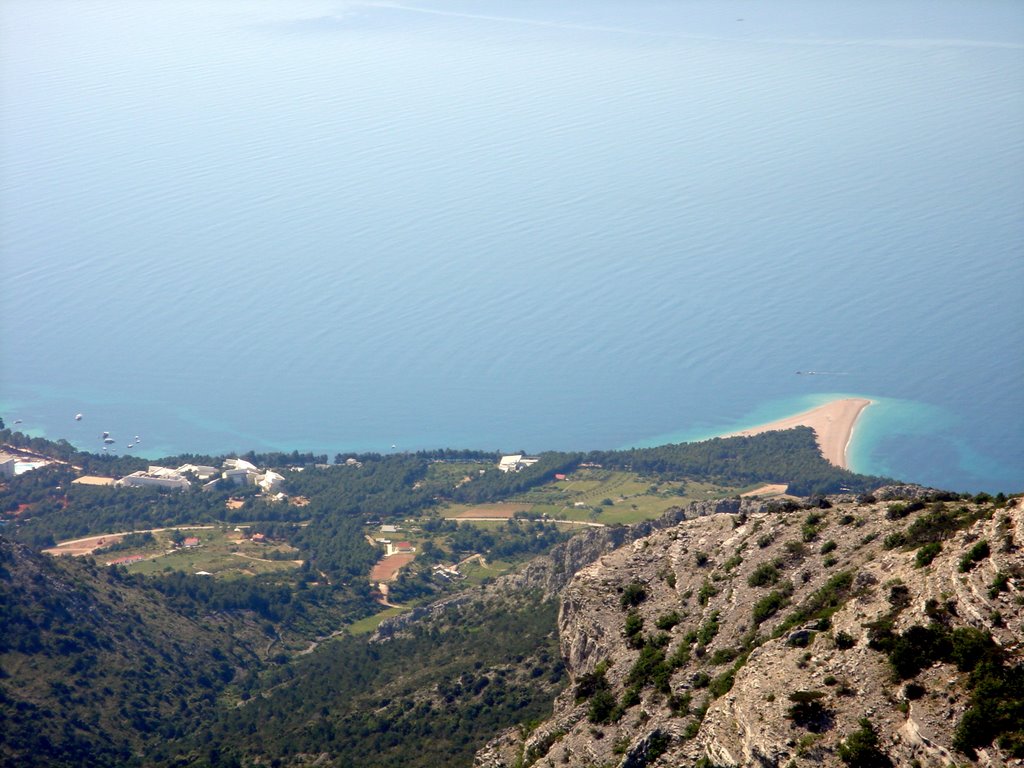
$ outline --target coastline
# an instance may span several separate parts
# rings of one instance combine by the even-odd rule
[[[825,459],[834,465],[849,470],[848,452],[856,424],[862,413],[874,401],[864,398],[842,398],[794,415],[749,428],[721,435],[720,437],[751,436],[770,431],[791,429],[798,426],[809,426],[815,431],[818,444]]]

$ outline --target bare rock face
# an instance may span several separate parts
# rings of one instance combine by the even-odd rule
[[[686,519],[605,552],[575,575],[563,592],[559,622],[561,648],[572,682],[556,701],[551,718],[530,732],[508,731],[476,755],[479,768],[542,766],[743,766],[840,766],[860,744],[862,765],[941,766],[971,763],[994,766],[1024,764],[996,744],[979,743],[973,756],[957,750],[958,726],[972,705],[971,678],[954,646],[971,640],[983,644],[1008,667],[1022,663],[1024,639],[1024,505],[929,500],[916,494],[911,502],[859,503],[849,498],[832,498],[832,508],[773,512],[720,513]]]
[[[920,499],[935,496],[936,494],[945,495],[935,489],[909,484],[886,485],[876,489],[871,495],[879,501],[908,500]]]

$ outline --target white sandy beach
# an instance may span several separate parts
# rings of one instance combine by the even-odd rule
[[[848,468],[847,451],[856,423],[864,409],[871,404],[871,400],[860,398],[846,398],[833,401],[804,412],[768,423],[728,434],[722,437],[750,436],[770,431],[785,430],[800,426],[810,426],[816,433],[817,441],[826,460],[839,467]]]

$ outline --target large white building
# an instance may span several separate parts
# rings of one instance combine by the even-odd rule
[[[284,476],[271,470],[262,471],[250,462],[236,458],[224,460],[222,478],[238,485],[256,485],[265,493],[272,494],[280,491],[284,484],[285,480]]]
[[[248,461],[236,458],[228,458],[223,463],[223,478],[238,485],[255,484],[260,473],[257,467]]]
[[[145,471],[139,471],[123,477],[116,484],[121,487],[157,487],[180,490],[186,490],[191,487],[191,483],[179,470],[156,466],[151,466]]]
[[[184,490],[192,486],[186,474],[192,474],[200,480],[207,480],[217,474],[218,470],[214,467],[186,464],[176,469],[154,466],[150,466],[146,472],[140,471],[127,476],[118,481],[117,485],[123,487],[158,487]],[[270,494],[280,491],[286,478],[271,470],[261,471],[254,465],[242,459],[228,459],[224,461],[222,478],[238,485],[256,485],[264,492]],[[217,480],[204,483],[204,488],[213,487]]]
[[[267,470],[264,474],[258,476],[255,483],[266,493],[273,493],[279,490],[283,485],[285,480],[283,476],[271,470]]]
[[[531,466],[539,461],[539,458],[533,457],[527,457],[521,454],[504,456],[499,460],[498,469],[503,472],[517,472],[526,467]]]
[[[219,470],[215,467],[203,465],[185,464],[177,468],[178,472],[183,474],[188,473],[194,474],[199,481],[207,481],[214,477],[219,475]]]

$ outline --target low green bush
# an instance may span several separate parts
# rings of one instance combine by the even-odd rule
[[[925,544],[918,549],[915,558],[915,563],[916,567],[925,567],[931,563],[938,555],[942,551],[942,546],[940,542],[934,541]]]
[[[959,570],[962,572],[967,572],[973,569],[977,563],[986,558],[990,555],[990,550],[989,543],[984,539],[974,544],[961,558],[959,562]]]

